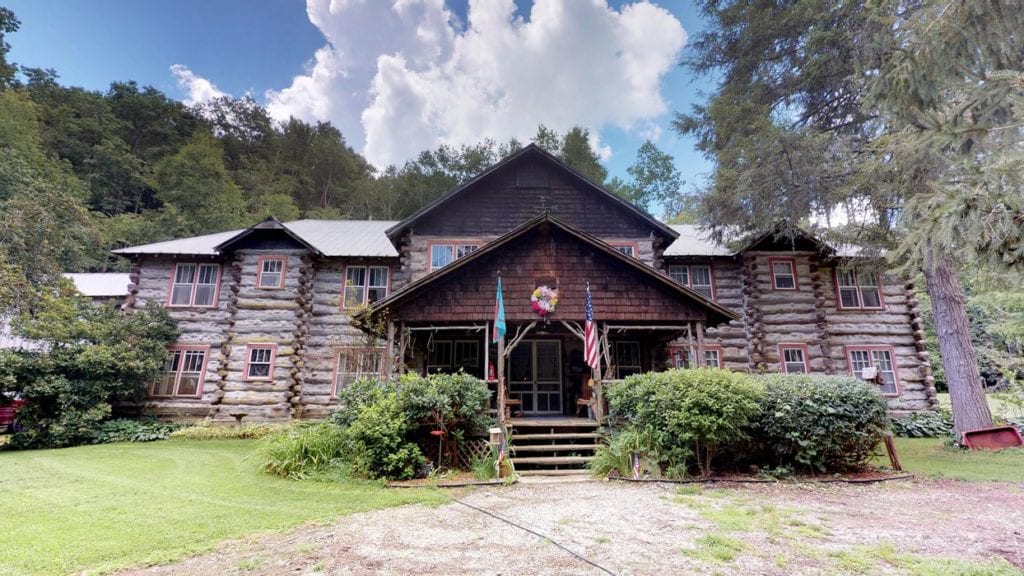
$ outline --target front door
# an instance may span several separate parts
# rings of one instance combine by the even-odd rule
[[[561,342],[556,340],[525,340],[520,342],[512,352],[509,359],[509,390],[510,396],[521,399],[523,412],[530,414],[562,414]]]

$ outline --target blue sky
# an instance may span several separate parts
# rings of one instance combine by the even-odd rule
[[[163,1],[115,0],[6,0],[23,24],[10,38],[12,60],[23,65],[55,68],[64,83],[104,91],[111,81],[131,79],[188,102],[212,93],[251,94],[278,115],[330,120],[341,127],[350,144],[378,163],[400,162],[414,151],[441,141],[458,142],[532,134],[539,120],[557,129],[580,123],[596,131],[611,174],[623,177],[645,135],[655,135],[658,146],[673,155],[687,182],[700,182],[711,166],[669,127],[673,111],[688,109],[708,83],[692,83],[690,72],[673,64],[681,53],[666,47],[683,45],[679,25],[691,37],[700,30],[701,22],[690,1],[661,0],[656,10],[630,10],[629,3],[569,0],[516,0],[514,13],[503,15],[494,0],[484,3],[492,14],[468,22],[468,0],[448,0],[439,17],[434,0],[406,2],[423,6],[399,15],[383,0],[294,0],[185,0]],[[520,50],[524,56],[495,63],[489,61]],[[609,49],[619,61],[590,56]],[[453,15],[457,25],[443,19]]]

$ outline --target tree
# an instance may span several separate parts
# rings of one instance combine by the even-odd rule
[[[248,219],[241,190],[232,180],[223,162],[222,150],[218,142],[210,135],[199,133],[175,155],[165,158],[156,166],[154,181],[157,191],[157,197],[163,204],[173,206],[184,219],[184,227],[175,233],[186,236],[211,233],[244,226]]]
[[[663,152],[649,139],[638,149],[636,161],[626,169],[633,180],[627,184],[614,177],[608,187],[630,202],[648,212],[652,212],[655,206],[661,206],[667,215],[672,215],[679,211],[683,202],[681,197],[683,181],[672,156]]]
[[[17,65],[7,60],[7,55],[10,49],[10,44],[6,42],[6,34],[13,33],[19,30],[20,26],[20,22],[16,17],[13,11],[0,5],[0,90],[15,85],[15,76],[18,70]]]
[[[700,5],[712,24],[695,42],[696,55],[687,62],[697,72],[721,71],[724,80],[708,104],[676,118],[678,130],[698,135],[698,147],[716,162],[714,178],[703,203],[706,222],[720,239],[731,231],[750,232],[809,218],[847,222],[826,232],[839,239],[888,250],[894,262],[923,270],[931,300],[958,433],[991,424],[966,321],[964,298],[954,263],[958,257],[1014,262],[1021,224],[1019,173],[1010,169],[1021,148],[1012,144],[999,151],[996,142],[1020,142],[1021,54],[1022,13],[998,0],[905,3],[813,0],[760,2],[707,0]]]
[[[600,160],[591,147],[589,130],[577,126],[569,130],[562,139],[562,146],[558,156],[564,161],[592,181],[599,185],[603,185],[607,177],[607,170],[601,165]]]

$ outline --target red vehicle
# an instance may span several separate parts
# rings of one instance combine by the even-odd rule
[[[24,400],[16,398],[12,399],[0,396],[0,431],[14,432],[16,423],[16,412],[25,404]]]

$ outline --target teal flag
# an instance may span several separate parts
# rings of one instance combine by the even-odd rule
[[[492,342],[496,343],[505,335],[506,331],[505,315],[502,290],[501,278],[499,274],[497,284],[497,290],[492,333]]]

